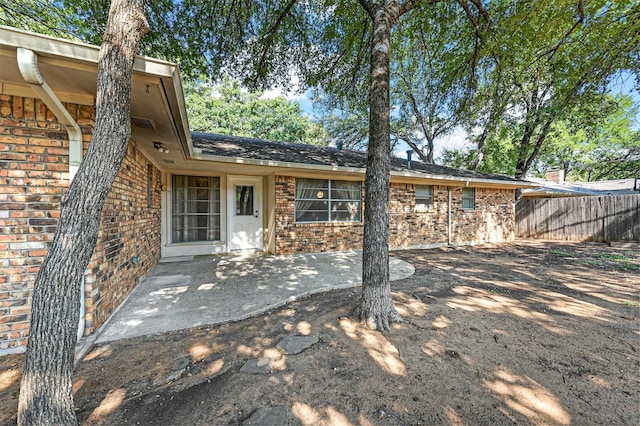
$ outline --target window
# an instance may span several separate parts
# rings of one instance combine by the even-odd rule
[[[361,220],[361,186],[360,182],[308,179],[296,179],[295,206],[295,212],[296,222],[324,222],[337,221],[348,222]]]
[[[474,209],[475,207],[475,188],[463,188],[462,191],[462,208],[465,209]]]
[[[204,241],[215,241],[220,240],[220,177],[201,177],[174,175],[172,179],[172,243]]]
[[[238,185],[236,188],[236,216],[252,216],[254,213],[253,186],[245,186]]]
[[[416,211],[420,211],[422,212],[431,210],[433,207],[433,186],[417,185],[415,187],[415,193]]]

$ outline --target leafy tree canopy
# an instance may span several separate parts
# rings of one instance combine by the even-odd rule
[[[0,2],[0,25],[4,25],[49,35],[69,38],[70,34],[67,30],[65,24],[65,17],[66,11],[62,8],[52,7],[54,2],[43,0],[19,0],[15,1],[6,1]]]
[[[200,83],[189,83],[185,85],[187,110],[191,129],[197,131],[249,137],[280,141],[321,145],[327,145],[327,136],[323,128],[304,114],[298,102],[291,102],[282,96],[268,99],[262,97],[263,93],[259,92],[252,93],[242,89],[238,81],[226,79],[216,86]]]
[[[577,111],[566,120],[556,124],[550,135],[550,140],[534,165],[534,171],[539,176],[543,176],[546,170],[556,167],[564,169],[567,180],[587,181],[632,178],[640,177],[640,130],[634,130],[634,120],[638,113],[638,108],[629,96],[608,96],[597,110]]]
[[[590,114],[602,107],[611,79],[623,72],[639,75],[636,59],[640,51],[640,3],[628,1],[599,1],[573,3],[522,1],[504,9],[505,15],[489,24],[498,35],[487,43],[487,64],[474,99],[465,110],[465,127],[477,142],[476,159],[473,168],[496,170],[490,159],[483,165],[483,158],[509,153],[493,163],[499,166],[506,160],[515,177],[525,176],[540,153],[549,144],[558,123],[574,121],[574,116]]]
[[[419,153],[424,161],[432,161],[434,140],[445,136],[458,125],[465,129],[474,148],[465,154],[468,168],[524,176],[550,140],[556,124],[570,119],[573,115],[600,108],[614,78],[624,73],[635,77],[639,76],[638,58],[640,54],[640,4],[632,1],[546,1],[486,1],[486,14],[473,14],[466,2],[440,2],[422,11],[417,19],[407,20],[394,31],[392,42],[392,132]],[[331,138],[346,137],[366,146],[366,136],[363,132],[368,114],[365,97],[340,97],[333,95],[323,97],[331,108],[324,108]]]
[[[551,127],[546,143],[533,163],[531,173],[538,177],[544,177],[546,171],[552,168],[563,168],[567,180],[586,181],[633,178],[640,176],[640,130],[635,128],[635,121],[639,111],[638,107],[628,95],[608,95],[596,103],[571,111],[564,120],[555,122]],[[484,159],[479,168],[481,172],[515,174],[514,164],[518,152],[508,129],[504,128],[502,133],[494,136],[484,148]],[[478,150],[472,148],[444,150],[441,160],[444,165],[471,169],[477,161]]]

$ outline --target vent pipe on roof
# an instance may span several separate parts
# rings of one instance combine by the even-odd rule
[[[29,49],[21,48],[17,48],[17,61],[19,69],[25,81],[29,84],[36,94],[56,117],[58,121],[65,127],[69,137],[69,181],[71,182],[77,171],[82,160],[83,150],[83,141],[82,132],[79,126],[46,82],[42,76],[38,64],[38,58],[35,52]],[[78,332],[78,340],[84,335],[85,322],[84,279],[84,275],[81,283],[80,308],[80,316]]]
[[[412,158],[413,150],[412,151],[411,149],[406,151],[407,157],[407,168],[410,169],[411,169],[412,162]]]

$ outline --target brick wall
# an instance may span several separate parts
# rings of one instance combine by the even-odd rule
[[[59,214],[60,197],[68,187],[68,134],[43,103],[37,99],[0,95],[0,355],[24,350],[28,333],[33,283],[53,237]],[[118,184],[109,196],[103,217],[98,247],[88,270],[85,288],[89,331],[94,331],[104,319],[106,312],[111,312],[135,283],[135,277],[143,276],[159,256],[160,209],[159,172],[154,167],[151,171],[153,186],[151,209],[146,209],[147,160],[131,146],[117,179]],[[93,107],[70,104],[64,105],[82,128],[86,148],[90,139],[94,121]],[[121,259],[140,250],[140,260],[137,265],[129,265]],[[123,197],[118,195],[125,187],[128,193]],[[127,222],[129,231],[120,225]],[[100,297],[101,290],[110,295]],[[155,250],[149,249],[148,244],[154,244]]]
[[[515,237],[515,191],[507,189],[476,188],[475,192],[476,208],[472,210],[462,209],[462,189],[457,189],[452,193],[452,203],[454,214],[452,224],[452,238],[454,243],[461,244],[475,244],[479,243],[513,241]]]
[[[503,189],[475,188],[475,209],[462,209],[462,188],[452,188],[452,235],[451,239],[453,244],[475,244],[493,242],[512,241],[515,237],[515,190]],[[392,184],[390,196],[390,247],[408,247],[444,243],[448,243],[448,192],[446,186],[433,186],[433,208],[425,212],[415,212],[415,189],[413,184]]]
[[[160,257],[161,201],[161,172],[153,166],[132,142],[129,147],[104,208],[96,248],[85,275],[85,294],[86,314],[85,335],[95,332],[122,302],[130,292],[157,262]]]
[[[413,184],[403,184],[393,183],[390,189],[389,221],[390,247],[408,247],[434,244],[447,242],[448,223],[447,218],[448,194],[446,187],[433,186],[433,208],[425,212],[416,212],[415,204],[415,188]]]
[[[284,254],[362,249],[363,223],[295,223],[295,178],[288,176],[276,176],[275,182],[276,196],[275,222],[276,238],[276,254]],[[433,208],[425,212],[417,212],[415,206],[415,188],[413,184],[393,183],[390,189],[389,215],[390,247],[395,248],[412,247],[448,243],[448,192],[446,186],[433,186]],[[462,209],[462,188],[454,188],[452,192],[452,243],[457,244],[473,244],[514,240],[515,234],[515,199],[513,190],[480,188],[476,188],[476,208],[471,210]]]
[[[68,188],[68,148],[67,133],[62,125],[57,123],[54,116],[39,99],[0,95],[0,353],[15,350],[25,346],[28,333],[32,286],[40,266],[47,252],[48,244],[53,238],[59,215],[59,204],[61,195]],[[66,104],[68,110],[81,126],[86,142],[90,137],[93,121],[93,108]]]

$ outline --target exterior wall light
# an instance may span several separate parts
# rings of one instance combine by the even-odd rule
[[[162,153],[167,154],[170,152],[161,142],[155,141],[153,143],[154,148],[158,151]]]

